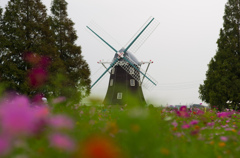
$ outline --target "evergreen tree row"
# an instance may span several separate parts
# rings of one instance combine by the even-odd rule
[[[228,1],[225,7],[224,22],[223,27],[220,31],[219,39],[217,40],[217,44],[218,48],[215,56],[211,60],[208,66],[208,70],[206,74],[206,79],[203,84],[199,87],[200,98],[204,101],[211,104],[211,106],[215,106],[221,109],[225,108],[232,107],[236,109],[240,107],[240,0],[229,0]]]
[[[63,96],[70,98],[77,102],[90,93],[90,71],[88,65],[82,56],[81,47],[76,44],[77,36],[73,21],[68,18],[67,9],[67,2],[64,0],[53,0],[51,7],[51,16],[47,15],[46,8],[40,0],[9,0],[9,1],[3,13],[2,7],[0,10],[0,82],[5,84],[8,90],[13,90],[25,95],[32,96],[40,93],[46,97],[53,96],[51,97]],[[42,61],[40,69],[39,63],[34,65],[26,59],[30,56],[36,60],[38,59]],[[34,70],[38,76],[32,79],[31,74]],[[41,79],[43,84],[40,86],[34,83],[41,83]]]

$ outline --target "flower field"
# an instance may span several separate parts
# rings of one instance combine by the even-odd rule
[[[147,107],[109,106],[95,106],[73,105],[68,104],[63,98],[54,99],[47,104],[37,100],[31,100],[24,96],[19,96],[9,95],[1,99],[0,108],[0,125],[1,129],[0,140],[0,151],[1,157],[42,158],[40,157],[75,158],[130,158],[185,157],[193,158],[202,157],[216,157],[220,158],[229,157],[238,157],[240,150],[240,145],[239,141],[240,135],[239,123],[240,116],[239,112],[227,109],[223,112],[219,112],[209,109],[187,109],[184,105],[179,109],[156,107],[151,106]]]

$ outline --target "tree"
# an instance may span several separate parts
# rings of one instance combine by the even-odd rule
[[[0,43],[3,45],[4,49],[1,53],[0,66],[1,73],[0,74],[1,82],[3,82],[7,85],[8,89],[14,90],[19,93],[28,95],[32,96],[38,93],[42,93],[46,96],[52,95],[57,96],[61,93],[61,87],[56,86],[56,82],[53,78],[63,70],[59,69],[62,67],[62,63],[57,52],[56,48],[54,46],[54,35],[50,28],[50,20],[47,15],[46,11],[46,7],[42,4],[41,0],[10,0],[7,5],[4,12],[3,19],[2,28],[4,40],[4,44]],[[38,87],[29,84],[29,73],[34,69],[32,65],[27,62],[23,56],[30,52],[36,57],[47,56],[51,62],[50,66],[44,65],[43,64],[44,70],[41,71],[48,71],[48,79],[46,82],[46,86],[42,87]]]
[[[3,11],[1,7],[0,8],[0,59],[1,59],[3,46],[3,41],[4,41],[2,27],[3,20],[2,19],[2,11]],[[1,82],[1,77],[0,80]],[[1,60],[0,61],[1,64]]]
[[[67,2],[64,0],[53,0],[51,8],[52,16],[52,23],[51,27],[54,32],[56,41],[55,42],[56,47],[62,61],[66,70],[67,75],[65,76],[65,80],[64,84],[66,88],[65,89],[68,95],[78,100],[87,95],[89,95],[90,91],[90,84],[91,82],[89,77],[90,75],[90,71],[87,62],[83,58],[81,51],[81,47],[76,45],[75,43],[78,38],[74,29],[74,24],[71,19],[68,18],[67,7]]]
[[[234,107],[239,106],[240,100],[240,0],[229,0],[225,6],[225,13],[223,17],[224,21],[223,27],[220,31],[219,39],[217,41],[218,48],[215,56],[211,60],[208,66],[208,70],[206,74],[206,79],[203,84],[199,88],[200,98],[204,101],[211,104],[212,106],[216,106],[220,109],[226,108],[230,105]]]

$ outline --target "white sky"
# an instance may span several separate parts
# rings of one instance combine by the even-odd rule
[[[158,81],[158,85],[151,91],[144,89],[145,99],[150,103],[166,105],[201,103],[198,91],[199,85],[203,83],[210,59],[215,55],[217,48],[216,42],[219,37],[219,32],[222,27],[223,22],[224,8],[227,0],[141,0],[67,0],[68,4],[68,10],[69,16],[75,24],[75,28],[79,37],[77,44],[81,46],[83,55],[90,67],[92,75],[91,78],[93,82],[104,72],[105,68],[97,63],[98,60],[111,61],[115,53],[110,49],[87,30],[86,26],[93,20],[117,41],[124,46],[140,28],[151,15],[160,22],[159,26],[142,46],[135,54],[139,61],[146,61],[153,60],[154,62],[150,67],[148,72],[154,79]],[[104,78],[92,89],[91,97],[96,96],[103,100],[108,86],[109,74],[106,74]],[[49,9],[51,0],[41,0]],[[6,5],[8,0],[0,0],[0,4],[3,8]]]

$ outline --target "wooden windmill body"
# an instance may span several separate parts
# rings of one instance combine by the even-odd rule
[[[106,105],[123,105],[131,103],[132,104],[134,103],[140,105],[146,105],[146,102],[143,94],[142,87],[139,81],[138,81],[131,75],[137,75],[140,79],[140,75],[139,71],[135,70],[134,67],[130,67],[130,73],[124,70],[120,64],[124,64],[129,65],[129,63],[122,59],[120,59],[118,64],[117,64],[111,69],[108,87],[107,92],[105,98],[103,102]],[[132,60],[136,62],[133,62],[138,64],[134,65],[139,68],[141,65],[141,63],[137,61],[137,60],[131,53],[127,52],[126,54]],[[114,61],[117,57],[116,54],[113,60]]]
[[[105,62],[97,62],[104,66],[106,70],[97,80],[91,87],[92,88],[108,71],[110,74],[109,83],[106,95],[103,104],[108,105],[123,105],[127,104],[136,105],[147,105],[143,94],[142,85],[145,85],[146,88],[149,87],[149,83],[156,86],[156,81],[147,73],[149,66],[153,61],[147,62],[139,62],[135,56],[130,52],[137,50],[142,44],[150,35],[154,31],[158,24],[158,22],[154,23],[154,18],[151,18],[130,42],[125,49],[124,47],[118,51],[114,48],[107,42],[98,34],[89,27],[86,27],[99,38],[112,49],[115,53],[114,57],[108,68],[104,65],[107,63]],[[148,63],[147,69],[145,70],[141,69],[141,64]],[[132,51],[131,48],[135,48]],[[146,82],[148,84],[142,84]],[[145,78],[145,82],[143,82],[144,80]]]

